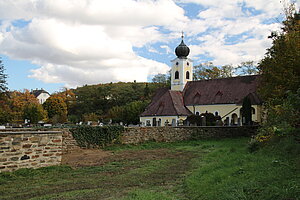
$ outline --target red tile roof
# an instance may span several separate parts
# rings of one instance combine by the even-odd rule
[[[192,114],[184,105],[183,101],[182,92],[178,91],[173,91],[166,89],[168,88],[165,88],[158,90],[156,94],[153,98],[152,101],[146,109],[140,116],[188,116]]]
[[[177,91],[172,91],[167,88],[163,88],[158,90],[153,98],[151,102],[141,116],[188,116],[192,114],[186,107],[192,105],[201,105],[224,104],[235,104],[242,105],[244,97],[248,96],[250,100],[253,105],[258,105],[262,103],[262,101],[256,93],[259,79],[259,75],[250,76],[241,76],[228,78],[194,81],[187,82],[183,92]]]
[[[184,103],[186,106],[193,105],[200,105],[223,104],[242,104],[243,98],[249,96],[252,104],[257,105],[263,103],[259,97],[256,92],[257,90],[259,75],[253,75],[251,76],[242,76],[227,78],[216,79],[196,81],[191,81],[187,83],[184,89],[183,93],[184,99]]]

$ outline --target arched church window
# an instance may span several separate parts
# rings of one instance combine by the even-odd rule
[[[179,79],[179,72],[177,70],[175,73],[175,79]]]
[[[187,62],[188,67],[189,66],[189,62]]]
[[[176,66],[177,65],[180,63],[176,62]]]
[[[190,78],[190,74],[188,70],[186,73],[186,79],[189,79]]]

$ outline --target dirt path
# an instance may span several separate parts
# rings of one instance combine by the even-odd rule
[[[141,160],[139,161],[148,160],[155,160],[165,158],[169,158],[179,156],[175,153],[172,153],[167,149],[140,150],[139,151],[133,150],[129,150],[123,151],[116,153],[110,151],[106,151],[97,149],[76,149],[70,153],[63,155],[62,160],[62,164],[67,165],[74,167],[93,166],[98,166],[103,165],[110,162],[118,162],[128,160],[126,161],[135,160]]]

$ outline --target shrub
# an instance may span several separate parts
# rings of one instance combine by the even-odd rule
[[[217,120],[221,120],[221,118],[220,116],[216,116],[212,113],[205,112],[207,113],[203,113],[199,116],[200,115],[191,115],[187,117],[186,122],[187,120],[190,124],[194,124],[198,126],[215,126]]]
[[[216,116],[212,113],[205,112],[207,113],[203,113],[199,116],[204,116],[206,120],[206,126],[214,126],[216,125],[216,121],[218,116]]]
[[[85,126],[81,126],[70,130],[71,131],[73,136],[80,147],[91,148],[96,147],[100,148],[113,143],[119,142],[119,138],[121,134],[124,129],[122,126],[107,126],[99,127]]]
[[[267,118],[259,130],[257,135],[256,135],[252,142],[251,140],[249,146],[256,145],[256,143],[261,144],[257,146],[257,148],[270,140],[275,137],[280,137],[291,136],[300,137],[299,133],[300,117],[300,88],[295,94],[289,91],[286,93],[286,97],[282,99],[273,99],[273,102],[269,101],[266,106],[267,110]],[[276,104],[274,102],[281,102]]]

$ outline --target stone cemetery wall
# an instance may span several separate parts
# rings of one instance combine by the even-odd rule
[[[123,135],[122,133],[121,143],[126,144],[134,144],[141,143],[149,141],[168,142],[197,139],[220,138],[247,136],[255,135],[256,131],[258,127],[252,126],[237,126],[219,127],[214,126],[210,127],[139,127],[125,128]]]
[[[24,168],[36,168],[55,165],[59,165],[61,163],[62,151],[62,131],[14,131],[4,130],[0,132],[0,172],[7,171],[13,171],[17,169]]]
[[[27,129],[13,130],[5,129],[0,131],[0,172],[9,171],[13,171],[22,168],[36,168],[57,165],[61,165],[62,154],[68,153],[75,149],[79,148],[69,129],[54,129],[50,131],[41,130],[39,131]],[[223,138],[255,135],[257,127],[251,127],[243,126],[241,127],[126,127],[120,138],[120,142],[123,144],[134,144],[143,143],[148,141],[165,142],[170,142],[188,140],[198,140],[212,138]]]

